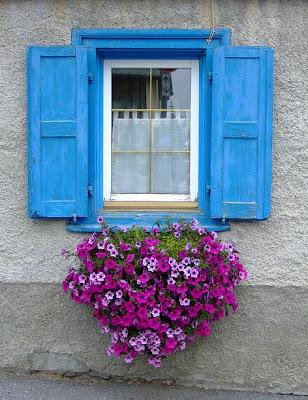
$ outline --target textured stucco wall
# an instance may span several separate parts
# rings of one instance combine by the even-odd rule
[[[251,274],[251,280],[240,292],[242,310],[237,317],[225,323],[223,328],[207,343],[176,357],[166,370],[158,373],[138,365],[128,369],[121,367],[119,363],[106,359],[100,336],[95,326],[80,308],[70,304],[58,293],[57,284],[65,274],[66,265],[58,255],[62,247],[72,247],[79,236],[66,233],[63,221],[31,221],[26,216],[27,186],[27,157],[25,77],[25,48],[30,44],[69,44],[71,27],[92,28],[201,28],[210,26],[209,2],[201,0],[58,0],[0,0],[0,259],[0,276],[5,312],[0,335],[0,367],[34,369],[37,354],[70,354],[91,369],[110,375],[117,375],[177,378],[179,382],[217,387],[247,387],[267,390],[300,391],[308,393],[308,342],[307,205],[308,201],[307,178],[307,117],[308,100],[305,91],[307,87],[308,19],[308,2],[291,0],[216,0],[216,14],[218,26],[232,28],[233,44],[272,46],[275,50],[275,100],[273,158],[273,189],[271,218],[265,222],[232,223],[232,231],[221,235],[236,243]],[[72,332],[68,333],[71,318],[73,325]],[[210,368],[213,363],[218,372]],[[64,314],[67,319],[62,324]]]

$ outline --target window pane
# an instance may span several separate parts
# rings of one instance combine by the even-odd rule
[[[153,193],[188,194],[190,181],[189,176],[190,163],[189,154],[152,154],[152,185]]]
[[[143,109],[148,108],[150,71],[149,69],[139,68],[112,68],[112,109]]]
[[[147,113],[148,112],[140,113],[139,117],[143,117],[139,119],[136,112],[125,112],[123,116],[119,111],[113,111],[112,132],[112,151],[149,151],[150,127],[149,119]]]
[[[172,113],[164,118],[160,118],[157,112],[152,112],[152,147],[153,151],[189,151],[190,147],[190,113],[183,112],[183,113],[180,112]]]
[[[152,70],[152,79],[153,83],[152,94],[152,108],[161,109],[190,109],[191,105],[191,84],[190,69],[158,69],[156,68]]]
[[[113,154],[112,161],[112,193],[149,193],[149,178],[148,180],[149,172],[149,156],[142,154],[125,154]]]

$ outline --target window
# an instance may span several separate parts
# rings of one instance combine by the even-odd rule
[[[152,226],[155,221],[166,216],[196,218],[210,230],[225,230],[230,228],[229,220],[268,219],[270,211],[273,75],[273,50],[265,47],[232,47],[229,29],[218,29],[209,47],[205,41],[211,32],[204,30],[74,30],[72,36],[72,46],[30,47],[27,55],[28,75],[29,164],[29,217],[34,218],[65,218],[69,220],[68,230],[73,231],[94,231],[99,229],[96,221],[97,215],[103,213],[107,222],[113,225],[139,224]]]
[[[168,202],[173,202],[172,207],[196,207],[198,175],[198,91],[199,85],[198,60],[105,60],[104,65],[104,92],[103,129],[105,133],[103,142],[104,162],[104,207],[120,206],[125,207],[157,207],[158,201],[161,208],[166,207]]]

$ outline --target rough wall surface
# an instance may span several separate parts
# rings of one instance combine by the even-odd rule
[[[33,221],[28,219],[26,212],[27,190],[27,158],[25,68],[25,48],[30,44],[69,44],[71,28],[204,28],[210,26],[209,2],[202,0],[15,0],[0,0],[0,262],[0,280],[4,296],[0,306],[6,311],[0,333],[0,367],[34,369],[45,364],[61,370],[60,365],[89,369],[109,375],[120,375],[134,377],[162,378],[167,375],[181,383],[205,385],[211,387],[246,387],[263,390],[308,392],[308,342],[307,205],[308,201],[307,180],[307,144],[308,100],[305,91],[307,87],[308,19],[308,3],[304,0],[216,0],[216,15],[218,26],[232,28],[233,44],[272,46],[275,50],[275,110],[273,154],[273,190],[271,218],[265,222],[232,223],[232,231],[221,236],[236,243],[251,274],[251,280],[240,291],[242,310],[238,316],[226,322],[218,336],[178,356],[160,373],[138,366],[127,368],[106,358],[98,330],[84,310],[71,304],[58,293],[57,285],[65,274],[66,265],[57,254],[64,247],[72,248],[79,236],[67,233],[63,221]],[[72,365],[67,359],[72,356]]]

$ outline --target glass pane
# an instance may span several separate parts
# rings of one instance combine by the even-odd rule
[[[149,193],[149,178],[148,180],[149,172],[149,156],[144,154],[122,154],[113,154],[112,159],[112,176],[111,180],[112,186],[112,193]]]
[[[148,108],[150,72],[150,69],[146,68],[112,68],[112,109],[144,109]]]
[[[159,109],[190,109],[191,105],[191,74],[190,69],[181,68],[179,69],[164,69],[152,68],[152,108]]]
[[[140,118],[139,119],[136,112],[126,112],[122,113],[117,111],[113,111],[112,130],[112,151],[149,151],[150,128],[150,124],[147,111],[138,116],[143,118]]]
[[[175,68],[171,69],[157,68],[112,68],[112,177],[111,182],[113,194],[137,193],[188,194],[190,187],[190,117],[191,95],[191,73],[189,68]]]
[[[152,116],[152,151],[189,151],[190,147],[190,113],[182,112],[175,112],[173,116],[171,115],[167,115],[166,118],[160,118],[157,111]]]
[[[188,194],[190,190],[189,183],[190,185],[190,159],[189,154],[158,154],[152,154],[152,193],[184,194]]]

